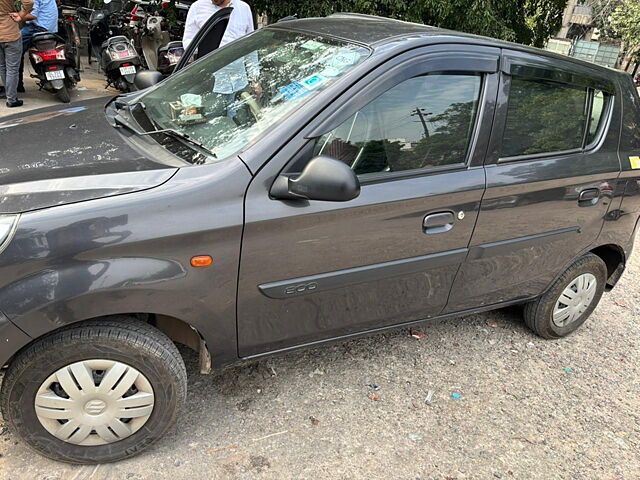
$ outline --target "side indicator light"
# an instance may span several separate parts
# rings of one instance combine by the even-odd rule
[[[199,256],[196,256],[192,257],[190,262],[191,266],[198,268],[205,267],[209,266],[213,264],[213,259],[211,256],[207,255],[203,255]]]

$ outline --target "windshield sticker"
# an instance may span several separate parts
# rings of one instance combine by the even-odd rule
[[[295,82],[283,87],[278,90],[281,96],[285,98],[288,101],[296,100],[301,98],[309,94],[310,90],[305,88],[303,85],[298,82]],[[278,96],[272,101],[274,102],[278,100]]]
[[[632,169],[640,169],[640,156],[630,156],[629,158]]]
[[[342,74],[342,70],[332,66],[328,66],[320,73],[322,76],[329,77],[336,77]]]
[[[356,64],[360,58],[360,56],[357,52],[344,48],[342,48],[333,55],[329,64],[331,66],[337,68],[342,68]]]
[[[300,82],[305,88],[309,90],[313,90],[317,88],[326,81],[326,78],[320,74],[314,74],[300,81]]]
[[[302,48],[313,51],[317,50],[322,48],[326,46],[322,43],[314,40],[309,40],[302,44],[301,43],[301,48]]]

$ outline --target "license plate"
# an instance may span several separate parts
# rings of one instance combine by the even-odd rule
[[[65,75],[63,70],[57,70],[53,71],[49,71],[45,72],[46,79],[49,80],[64,79]]]
[[[136,73],[136,67],[134,66],[128,66],[126,67],[120,67],[120,71],[121,75],[125,75],[134,74]]]

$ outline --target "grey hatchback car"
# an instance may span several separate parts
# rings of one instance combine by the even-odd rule
[[[540,50],[404,22],[352,14],[279,22],[217,50],[150,88],[103,103],[93,100],[6,118],[0,124],[1,175],[0,180],[0,364],[8,365],[2,386],[1,410],[9,427],[29,445],[50,458],[77,463],[109,462],[135,455],[160,438],[185,404],[186,372],[176,342],[198,350],[202,374],[226,364],[436,318],[523,304],[526,325],[543,338],[560,338],[572,333],[589,317],[605,291],[615,286],[630,255],[640,212],[640,100],[629,75]]]

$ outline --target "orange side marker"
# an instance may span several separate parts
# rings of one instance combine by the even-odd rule
[[[213,259],[211,256],[207,255],[199,255],[201,256],[196,256],[192,257],[190,262],[192,266],[198,268],[205,267],[209,266],[213,264]]]

